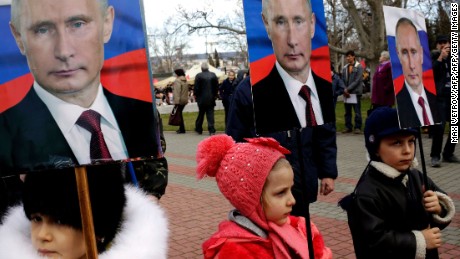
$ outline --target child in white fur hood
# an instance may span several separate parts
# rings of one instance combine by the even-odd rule
[[[0,228],[0,259],[37,259],[48,258],[73,259],[86,258],[86,251],[84,242],[75,176],[73,168],[27,174],[25,178],[22,204],[10,209]],[[119,167],[110,165],[87,166],[87,173],[99,259],[109,259],[132,258],[141,259],[166,258],[167,250],[168,227],[165,214],[159,205],[139,189],[129,185],[123,185],[123,180]]]
[[[352,234],[355,251],[357,258],[402,258],[439,258],[437,249],[442,245],[441,230],[449,224],[455,213],[455,207],[452,199],[429,179],[425,191],[423,187],[423,178],[421,172],[412,167],[415,156],[415,144],[417,133],[416,129],[400,129],[397,113],[395,109],[385,107],[374,110],[367,120],[364,131],[366,147],[371,159],[369,164],[358,183],[354,192],[348,199],[348,206],[342,206],[347,210],[349,226]],[[341,205],[347,204],[341,201]]]

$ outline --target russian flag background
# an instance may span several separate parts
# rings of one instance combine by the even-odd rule
[[[110,40],[105,46],[105,60],[101,76],[101,81],[104,86],[112,92],[118,95],[124,96],[146,101],[152,101],[152,90],[150,82],[150,75],[145,45],[144,27],[139,1],[110,0],[109,4],[114,6],[115,12],[114,29]],[[9,28],[10,14],[10,5],[0,5],[0,40],[1,44],[0,55],[0,113],[20,102],[32,85],[33,78],[29,70],[25,56],[21,55],[12,35]]]
[[[273,51],[270,39],[268,37],[263,23],[261,14],[262,10],[262,0],[244,0],[243,2],[249,54],[251,81],[253,85],[265,77],[269,74],[276,60]],[[322,0],[311,0],[312,10],[315,14],[316,18],[315,34],[312,40],[311,66],[313,71],[318,75],[331,83],[330,59],[327,34],[326,22],[324,12],[324,8]]]
[[[401,64],[397,54],[395,38],[396,33],[395,32],[397,22],[400,18],[405,17],[411,20],[417,28],[418,33],[423,50],[423,62],[422,66],[423,70],[423,84],[427,90],[436,95],[436,89],[434,81],[430,51],[428,41],[428,36],[426,30],[425,19],[423,15],[416,11],[393,7],[383,6],[386,30],[387,34],[388,47],[390,55],[392,74],[393,82],[395,90],[395,94],[398,94],[402,88],[404,83],[404,78]]]

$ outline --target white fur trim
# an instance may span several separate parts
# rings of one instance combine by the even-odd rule
[[[145,194],[139,189],[132,186],[126,186],[126,191],[127,203],[123,213],[123,219],[130,219],[123,222],[122,228],[113,241],[113,243],[109,250],[100,255],[98,259],[108,259],[131,258],[141,259],[160,258],[167,258],[168,223],[164,212],[157,203],[147,198]]]
[[[126,191],[127,202],[123,212],[124,221],[122,227],[115,237],[109,250],[99,255],[99,259],[116,259],[125,258],[148,259],[157,258],[162,259],[167,257],[168,223],[164,212],[159,205],[147,198],[146,194],[140,190],[132,186],[126,186]],[[30,228],[30,222],[26,217],[22,206],[17,206],[10,209],[9,213],[4,219],[4,224],[0,226],[0,259],[15,259],[19,258],[30,259],[43,259],[36,252],[31,243]]]
[[[455,214],[455,206],[451,198],[445,194],[437,191],[435,192],[438,197],[439,202],[441,206],[445,209],[446,209],[447,213],[444,217],[440,217],[439,215],[435,214],[433,216],[434,221],[441,224],[446,224],[450,222],[453,218]]]
[[[421,231],[413,230],[412,233],[414,234],[416,241],[416,254],[415,258],[418,259],[424,259],[426,255],[426,241]]]
[[[41,258],[33,247],[31,240],[30,226],[30,222],[25,215],[24,211],[22,206],[17,206],[10,209],[8,213],[4,218],[3,225],[0,226],[0,258],[5,259],[15,259],[20,258],[35,259],[39,259]]]
[[[372,161],[371,162],[371,166],[372,166],[384,175],[389,178],[394,179],[401,175],[401,172],[400,172],[394,168],[382,162]],[[403,185],[406,186],[406,184],[408,180],[408,177],[409,176],[405,175],[402,180]]]
[[[414,158],[411,164],[411,168],[415,168],[418,167],[419,163],[417,157],[414,157]],[[370,156],[370,155],[367,151],[366,153],[366,161],[369,161],[367,162],[371,161]],[[379,162],[376,161],[372,161],[377,163]]]

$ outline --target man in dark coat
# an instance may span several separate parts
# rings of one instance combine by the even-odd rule
[[[219,94],[222,100],[223,106],[224,106],[225,116],[225,126],[227,123],[228,114],[231,98],[232,97],[234,90],[235,87],[236,89],[236,85],[233,85],[236,83],[235,76],[235,72],[231,69],[228,73],[228,77],[224,80],[222,84],[219,88]]]
[[[297,202],[291,214],[301,216],[309,216],[308,207],[310,202],[316,202],[318,191],[323,195],[327,195],[334,190],[334,180],[337,176],[337,168],[336,161],[337,155],[334,106],[332,88],[331,83],[316,75],[310,68],[311,39],[314,35],[315,17],[311,10],[310,1],[288,2],[278,0],[262,1],[262,16],[267,33],[272,42],[276,62],[268,76],[253,85],[252,90],[252,99],[250,90],[251,86],[249,80],[244,80],[237,88],[234,94],[229,114],[229,118],[226,132],[239,142],[245,137],[262,136],[273,137],[292,152],[287,157],[294,169],[294,181],[293,194]],[[294,37],[287,37],[283,29],[290,30],[289,24],[299,20],[303,21]],[[298,92],[306,85],[310,98],[304,99]],[[282,30],[278,27],[278,17],[282,17],[286,25]],[[321,185],[318,189],[318,179],[322,180]]]
[[[207,121],[209,134],[212,135],[216,132],[214,125],[214,108],[216,104],[215,100],[216,100],[218,92],[218,79],[215,73],[209,71],[209,66],[207,62],[203,62],[201,66],[202,72],[197,74],[195,78],[194,94],[197,102],[199,111],[195,124],[195,130],[198,134],[202,134],[203,129],[202,126],[204,118],[205,113]]]
[[[446,124],[450,125],[451,111],[451,64],[450,43],[448,37],[444,35],[439,35],[436,40],[436,51],[440,53],[432,58],[433,70],[437,94],[437,107],[442,119],[442,124],[430,126],[430,132],[432,136],[432,143],[430,156],[431,158],[431,167],[441,167],[441,151],[442,151],[443,162],[456,163],[460,162],[460,159],[454,155],[456,143],[451,143],[451,135],[449,130],[447,141],[446,141],[443,151],[442,146],[444,131]]]

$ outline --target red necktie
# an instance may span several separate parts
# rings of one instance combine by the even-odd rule
[[[108,159],[112,159],[101,130],[100,123],[101,115],[97,112],[92,110],[88,110],[83,112],[77,121],[76,124],[82,127],[87,130],[91,133],[90,148],[90,156],[91,160]]]
[[[422,107],[423,119],[423,125],[430,125],[430,123],[426,110],[424,103],[424,101],[423,97],[420,96],[418,100],[418,104]]]
[[[311,98],[310,89],[307,85],[303,85],[300,91],[299,90],[299,94],[306,102],[306,115],[307,127],[317,126],[316,118],[314,112],[311,101]]]

